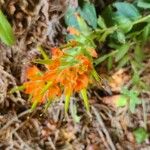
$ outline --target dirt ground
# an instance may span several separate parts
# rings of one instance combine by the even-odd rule
[[[89,89],[89,99],[91,106],[91,114],[87,114],[83,107],[79,97],[75,95],[72,99],[71,105],[77,104],[78,110],[78,115],[80,118],[80,123],[74,123],[74,121],[70,115],[66,117],[64,114],[64,106],[63,102],[64,98],[63,95],[60,100],[56,102],[50,107],[46,113],[42,111],[42,106],[38,107],[34,112],[30,113],[29,109],[31,105],[26,96],[19,92],[15,94],[10,94],[9,92],[11,88],[17,85],[21,85],[26,79],[24,73],[27,67],[31,64],[31,60],[40,55],[36,48],[37,45],[43,45],[49,54],[50,52],[50,48],[55,45],[57,45],[61,42],[63,42],[62,36],[66,31],[62,24],[62,18],[68,5],[68,1],[58,0],[55,1],[51,0],[5,0],[7,1],[0,0],[0,7],[8,17],[9,20],[12,25],[17,41],[15,45],[10,48],[1,43],[0,44],[0,150],[150,150],[150,140],[148,140],[142,144],[138,144],[135,142],[135,138],[132,133],[134,129],[140,126],[145,126],[146,121],[148,130],[150,131],[150,91],[141,91],[140,97],[144,102],[140,105],[139,105],[134,114],[131,114],[127,107],[123,108],[117,108],[113,105],[113,101],[119,95],[121,85],[130,85],[130,79],[129,68],[122,69],[118,71],[113,71],[108,75],[112,76],[112,80],[109,83],[112,91],[112,95],[109,95],[105,89],[99,89],[96,87]],[[150,55],[148,55],[143,68],[141,71],[141,76],[142,80],[150,85]],[[149,51],[150,46],[146,45],[146,51]],[[69,3],[73,4],[74,0]]]

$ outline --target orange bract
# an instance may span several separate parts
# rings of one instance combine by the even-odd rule
[[[74,35],[78,35],[76,36],[80,35],[80,33],[76,28],[72,27],[68,27],[67,30],[70,34]]]
[[[52,58],[57,58],[62,56],[63,54],[63,52],[58,48],[52,48],[51,50],[52,54]]]
[[[69,55],[64,52],[66,51],[62,51],[58,48],[53,48],[52,51],[52,58],[50,64],[45,64],[46,71],[41,72],[36,66],[35,66],[28,68],[27,73],[27,78],[30,80],[24,83],[25,90],[25,93],[31,95],[31,98],[32,102],[36,102],[41,103],[45,102],[60,96],[64,93],[66,95],[70,95],[74,92],[78,92],[82,90],[82,89],[86,89],[90,81],[90,75],[93,68],[93,66],[90,59],[82,54],[76,55],[74,58],[75,63],[73,63],[72,62],[72,60]],[[69,65],[67,63],[71,63],[73,65]],[[68,65],[67,68],[63,65]],[[74,42],[70,44],[76,44]],[[64,66],[64,69],[62,69],[63,67]]]
[[[27,78],[27,79],[32,80],[36,80],[41,78],[41,71],[35,66],[31,67],[29,67],[26,72]]]

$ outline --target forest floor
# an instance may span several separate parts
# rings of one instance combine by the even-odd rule
[[[61,0],[53,2],[52,0],[48,1],[44,0],[37,1],[33,0],[22,1],[18,0],[8,0],[4,2],[0,0],[0,6],[7,15],[13,27],[17,42],[14,46],[10,48],[1,43],[0,44],[0,150],[6,150],[74,150],[150,150],[150,141],[146,140],[143,144],[137,144],[134,136],[132,133],[133,129],[143,125],[144,127],[147,122],[147,128],[150,129],[150,91],[141,91],[140,97],[144,102],[138,106],[135,113],[131,114],[127,107],[121,108],[116,108],[113,102],[119,95],[122,85],[130,85],[130,81],[131,77],[130,72],[130,68],[121,69],[116,71],[115,69],[106,76],[112,76],[112,80],[108,83],[112,92],[110,96],[105,89],[100,89],[96,87],[92,87],[88,92],[91,109],[91,114],[87,114],[85,110],[84,110],[80,101],[80,97],[76,96],[72,97],[71,105],[77,104],[78,110],[78,117],[80,117],[80,122],[76,123],[69,114],[66,118],[64,114],[64,102],[63,104],[64,97],[62,96],[59,102],[54,103],[45,114],[42,109],[42,106],[37,108],[33,113],[29,111],[31,104],[27,101],[27,97],[20,92],[13,94],[9,93],[10,89],[17,85],[21,85],[26,80],[25,73],[26,68],[31,65],[31,60],[40,55],[36,48],[37,45],[43,45],[47,52],[49,52],[51,47],[57,45],[61,42],[63,42],[62,34],[66,33],[66,29],[61,24],[63,15],[64,15],[67,5],[65,1]],[[141,76],[144,81],[150,85],[150,57],[144,62],[144,66],[141,71]],[[97,70],[105,75],[106,71],[100,66]],[[149,51],[150,45],[146,45],[145,51]]]

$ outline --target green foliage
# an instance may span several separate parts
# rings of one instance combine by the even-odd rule
[[[117,106],[122,107],[127,105],[128,104],[129,104],[129,108],[132,113],[136,112],[135,111],[136,106],[139,104],[141,104],[141,102],[139,98],[138,97],[139,93],[134,90],[129,90],[125,88],[123,88],[121,92],[122,94],[120,97],[120,98],[117,103]]]
[[[144,9],[150,9],[150,0],[138,0],[137,2],[137,6]]]
[[[73,120],[75,123],[79,123],[81,118],[81,117],[77,115],[77,107],[75,103],[74,104],[72,100],[70,104],[70,109],[71,115],[73,119]]]
[[[76,9],[70,6],[67,11],[65,15],[65,21],[68,26],[72,26],[78,29],[79,29],[78,21],[77,20],[76,16],[77,14],[81,15],[84,20],[87,21],[88,25],[95,29],[97,26],[97,20],[96,11],[94,5],[88,2],[84,2],[82,7],[79,7]]]
[[[114,4],[107,7],[102,14],[108,26],[111,26],[118,25],[121,30],[121,31],[125,33],[130,31],[131,30],[133,25],[132,22],[140,18],[141,16],[137,8],[133,5],[129,3],[123,2],[118,2],[114,3]]]
[[[14,44],[15,43],[15,39],[12,28],[11,27],[11,26],[8,21],[6,17],[0,9],[0,38],[2,41],[3,42],[7,45],[10,46]]]
[[[127,105],[128,103],[128,99],[125,95],[121,95],[118,101],[117,102],[116,106],[119,107],[123,107]]]
[[[84,4],[82,8],[80,6],[79,11],[80,15],[87,21],[88,25],[89,25],[95,29],[97,26],[97,18],[95,9],[94,5],[88,2],[84,3]]]
[[[88,113],[90,109],[88,100],[87,91],[88,90],[85,89],[81,90],[81,94],[83,99],[85,108],[86,108],[86,109]]]
[[[141,127],[139,128],[137,128],[133,133],[135,137],[137,143],[141,144],[142,143],[147,139],[149,135],[145,129]]]

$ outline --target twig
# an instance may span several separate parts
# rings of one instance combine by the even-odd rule
[[[56,148],[53,142],[52,141],[51,137],[49,135],[48,140],[50,145],[53,150],[56,150]]]
[[[92,105],[92,109],[97,119],[99,124],[102,128],[102,129],[106,136],[106,138],[112,150],[116,150],[116,149],[113,143],[108,131],[107,130],[103,121],[100,115],[97,111],[95,107],[93,106]]]
[[[29,110],[27,110],[21,113],[17,116],[16,116],[13,118],[8,122],[7,123],[7,124],[3,126],[0,130],[0,134],[2,134],[2,131],[6,129],[13,123],[16,121],[17,121],[17,119],[29,113],[31,113],[31,111]]]
[[[18,140],[19,140],[21,145],[25,146],[27,149],[28,150],[33,150],[30,146],[25,143],[18,134],[16,131],[14,134]]]
[[[106,141],[104,136],[100,129],[101,128],[97,128],[97,130],[102,139],[104,144],[107,149],[108,150],[110,150],[109,146]]]

